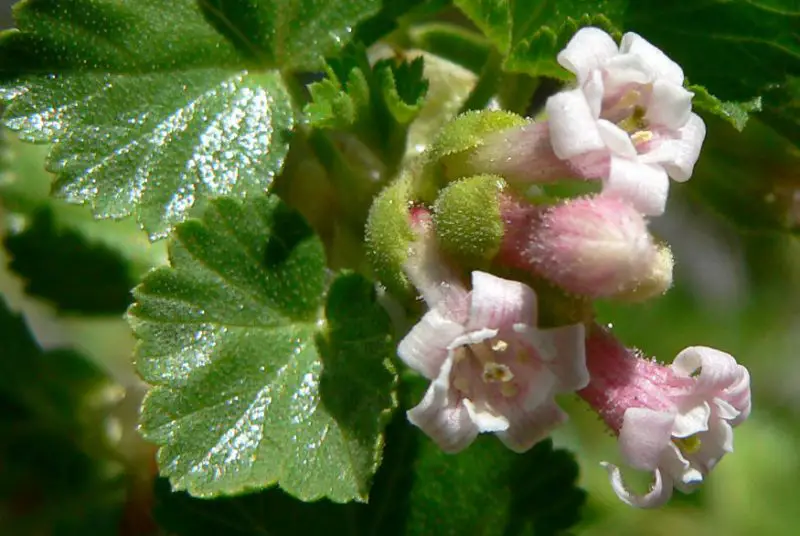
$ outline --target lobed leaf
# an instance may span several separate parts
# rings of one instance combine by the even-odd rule
[[[355,275],[339,276],[332,284],[324,301],[327,277],[322,244],[301,217],[273,197],[256,197],[243,203],[224,198],[211,203],[202,220],[191,220],[177,227],[170,249],[171,267],[154,270],[135,291],[136,301],[128,316],[140,342],[137,351],[138,368],[144,379],[154,386],[143,404],[142,427],[145,437],[161,446],[158,456],[162,474],[169,477],[173,487],[204,497],[261,489],[276,483],[291,494],[305,501],[325,497],[337,502],[365,499],[382,450],[381,433],[387,413],[394,405],[393,392],[394,373],[383,361],[391,352],[388,320],[374,299],[371,284]]]

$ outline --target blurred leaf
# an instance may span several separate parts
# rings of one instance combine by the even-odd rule
[[[751,119],[742,133],[736,132],[729,124],[709,116],[705,116],[708,132],[701,155],[691,179],[684,187],[741,227],[751,230],[766,230],[797,231],[800,227],[800,206],[797,201],[800,190],[800,153],[785,139],[759,121]]]
[[[580,27],[597,26],[613,32],[619,32],[629,0],[572,0],[560,1],[544,0],[533,5],[523,0],[454,0],[455,4],[473,21],[505,57],[504,66],[508,71],[528,74],[532,76],[545,76],[570,81],[573,75],[558,65],[556,55]]]
[[[24,279],[26,293],[51,301],[62,311],[89,314],[122,314],[131,302],[130,290],[135,283],[123,261],[111,250],[102,245],[92,245],[76,233],[57,229],[52,212],[47,208],[33,215],[30,224],[20,232],[6,237],[5,245],[12,258],[8,267]]]
[[[794,144],[796,150],[800,152],[800,76],[789,75],[784,83],[768,89],[764,94],[765,110],[762,115],[762,119],[787,139]]]
[[[495,535],[499,536],[518,535],[544,536],[558,534],[578,522],[580,509],[585,499],[585,493],[575,486],[579,470],[572,456],[564,451],[554,451],[549,439],[540,443],[525,455],[518,455],[508,450],[493,437],[482,436],[465,451],[455,456],[444,454],[430,441],[424,441],[414,468],[416,479],[411,494],[411,504],[408,535]]]
[[[3,352],[0,361],[0,425],[3,431],[0,441],[0,529],[3,534],[115,534],[124,495],[124,482],[118,478],[120,469],[105,450],[104,419],[110,384],[100,371],[77,354],[67,351],[42,352],[20,318],[10,313],[4,303],[0,302],[0,335],[3,341]]]
[[[691,85],[687,89],[695,94],[691,102],[696,109],[711,113],[727,121],[739,131],[742,131],[746,125],[751,113],[761,111],[762,107],[762,101],[760,96],[746,102],[723,102],[709,93],[704,87],[696,85]]]
[[[138,368],[144,379],[153,386],[142,409],[142,430],[147,438],[161,446],[158,457],[162,474],[169,477],[174,487],[204,497],[261,489],[277,482],[284,490],[306,501],[326,496],[337,502],[365,499],[382,451],[381,433],[388,412],[394,405],[392,390],[394,374],[383,361],[391,352],[388,319],[375,301],[371,284],[357,276],[341,276],[332,283],[322,317],[326,276],[322,244],[301,217],[274,197],[256,197],[243,203],[221,198],[210,205],[202,221],[193,219],[177,227],[170,250],[171,267],[154,270],[135,291],[137,303],[130,309],[130,321],[140,341],[137,353]]]
[[[638,0],[630,3],[626,20],[626,29],[635,31],[663,50],[682,67],[692,81],[702,85],[722,100],[741,101],[754,98],[770,85],[783,83],[787,73],[800,73],[800,41],[797,37],[797,29],[800,22],[800,6],[796,0],[708,0],[696,2],[666,2],[659,0]]]
[[[450,4],[450,0],[383,0],[381,10],[375,15],[365,21],[357,27],[354,41],[362,43],[367,46],[384,37],[385,37],[400,26],[410,25],[410,21],[423,20],[431,18],[444,7]]]
[[[194,0],[117,2],[109,0],[35,0],[20,4],[14,12],[20,31],[5,32],[0,39],[0,61],[5,67],[0,79],[0,97],[7,105],[4,122],[27,141],[56,141],[50,156],[50,169],[58,174],[55,190],[71,202],[90,203],[97,216],[117,219],[134,213],[153,238],[161,237],[210,197],[255,195],[267,189],[283,164],[294,119],[289,95],[276,68],[313,66],[321,55],[334,52],[350,34],[353,24],[379,10],[378,0],[323,2],[309,0],[271,1],[201,2],[202,10]],[[224,37],[208,23],[224,29]]]

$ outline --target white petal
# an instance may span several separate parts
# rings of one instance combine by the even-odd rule
[[[651,124],[665,127],[671,130],[677,130],[684,126],[689,119],[692,108],[691,102],[693,94],[681,86],[672,84],[663,80],[656,80],[652,86],[652,91],[645,116],[646,120]]]
[[[463,326],[446,318],[436,309],[432,309],[417,323],[398,345],[398,356],[410,367],[431,380],[439,375],[440,369],[448,354],[448,348],[455,339],[464,333]]]
[[[739,416],[741,412],[728,402],[720,398],[714,398],[713,403],[715,405],[715,409],[714,413],[716,417],[725,420],[730,421],[735,419]]]
[[[675,414],[656,411],[645,408],[628,408],[623,415],[623,421],[618,440],[620,451],[626,462],[632,467],[643,470],[653,470],[658,466],[663,453],[671,443],[671,436],[675,418]]]
[[[585,342],[585,328],[582,323],[548,329],[540,329],[528,326],[515,326],[515,330],[519,333],[525,343],[532,347],[557,379],[557,392],[573,392],[584,388],[589,382],[589,375],[586,363]]]
[[[669,179],[665,171],[660,166],[648,165],[635,161],[611,156],[610,166],[608,178],[604,181],[603,194],[613,195],[627,201],[643,214],[651,216],[658,216],[664,212],[669,188]]]
[[[601,464],[608,472],[613,490],[620,499],[628,505],[640,508],[655,508],[663,505],[672,497],[672,489],[671,482],[666,482],[660,470],[656,469],[654,472],[654,481],[650,491],[643,495],[637,495],[630,492],[623,482],[620,470],[617,466],[606,462],[601,462]]]
[[[580,30],[574,35],[565,48],[557,56],[558,63],[578,76],[579,83],[585,80],[591,70],[601,67],[604,62],[618,53],[618,47],[611,37],[605,32],[597,28],[587,27]]]
[[[679,413],[676,417],[672,431],[672,436],[680,438],[685,438],[701,432],[707,431],[709,426],[709,418],[711,415],[711,408],[706,401],[689,409],[688,411]]]
[[[592,116],[596,118],[600,117],[605,90],[602,73],[599,71],[593,71],[583,85],[583,92],[589,106]]]
[[[583,92],[579,89],[575,89],[558,93],[552,96],[547,100],[546,107],[553,150],[557,157],[561,159],[568,159],[589,152],[605,149],[605,145],[598,131],[596,121],[597,117],[592,114],[592,110]]]
[[[519,323],[536,325],[536,295],[530,287],[521,282],[503,279],[488,273],[479,271],[473,271],[469,318],[467,324],[469,330],[485,328],[502,329],[511,329],[514,324]]]
[[[637,156],[637,152],[635,147],[632,142],[628,133],[616,125],[604,119],[600,119],[597,123],[598,129],[601,136],[606,145],[612,153],[627,158],[633,158]]]
[[[634,32],[628,32],[623,37],[620,46],[620,53],[629,53],[638,56],[643,59],[650,68],[657,73],[657,75],[676,85],[683,85],[684,79],[682,68],[659,49]]]
[[[453,339],[453,340],[448,347],[448,350],[454,350],[462,346],[477,344],[481,343],[496,336],[499,330],[486,328],[476,330],[467,332]]]
[[[696,377],[696,392],[705,393],[717,396],[726,389],[740,380],[743,369],[730,354],[709,347],[693,346],[682,350],[673,361],[671,368],[679,375],[687,377],[699,372]]]
[[[448,359],[442,367],[442,374],[432,382],[422,401],[418,405],[407,412],[408,420],[422,430],[438,444],[443,451],[453,453],[464,449],[473,441],[478,434],[478,430],[470,416],[466,407],[453,397],[449,397],[449,378],[452,362]]]
[[[507,430],[497,433],[498,438],[510,449],[516,452],[524,452],[546,437],[556,428],[567,420],[567,415],[553,402],[541,406],[532,411],[519,411],[509,412],[508,416],[510,424]]]
[[[479,409],[470,399],[464,399],[463,404],[467,410],[470,418],[477,428],[479,432],[483,433],[488,432],[498,432],[507,430],[509,427],[509,421],[504,415],[496,415],[484,407]]]
[[[604,70],[604,97],[613,101],[623,96],[626,92],[639,86],[651,83],[655,80],[655,73],[650,69],[642,58],[634,55],[625,54],[614,57],[607,64]]]
[[[706,128],[702,119],[697,114],[691,113],[686,123],[679,131],[680,135],[680,139],[676,140],[671,140],[668,142],[675,145],[674,155],[669,161],[665,161],[664,165],[670,175],[674,180],[683,182],[687,180],[691,177],[694,166],[698,159],[706,133]]]

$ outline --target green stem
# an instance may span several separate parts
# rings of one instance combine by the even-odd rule
[[[484,109],[497,92],[502,70],[502,56],[496,49],[492,49],[485,62],[482,69],[476,85],[461,108],[460,113],[472,110],[477,110]]]

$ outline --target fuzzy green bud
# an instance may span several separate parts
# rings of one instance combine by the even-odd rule
[[[411,284],[403,270],[403,265],[408,259],[410,248],[416,236],[412,228],[409,214],[410,200],[410,178],[403,176],[380,192],[373,202],[367,220],[365,237],[368,259],[377,278],[392,293],[398,296],[408,295],[414,292]]]
[[[504,233],[504,226],[499,203],[499,195],[506,187],[506,183],[501,177],[492,175],[479,175],[454,182],[442,190],[434,205],[434,221],[437,238],[443,250],[467,262],[478,263],[492,259],[500,249]]]
[[[488,138],[494,134],[528,124],[529,120],[515,114],[505,111],[482,110],[464,113],[445,125],[430,149],[429,154],[433,165],[437,165],[441,167],[440,171],[446,180],[452,180],[480,173],[482,170],[476,169],[470,161],[470,157],[475,150],[483,146]]]

